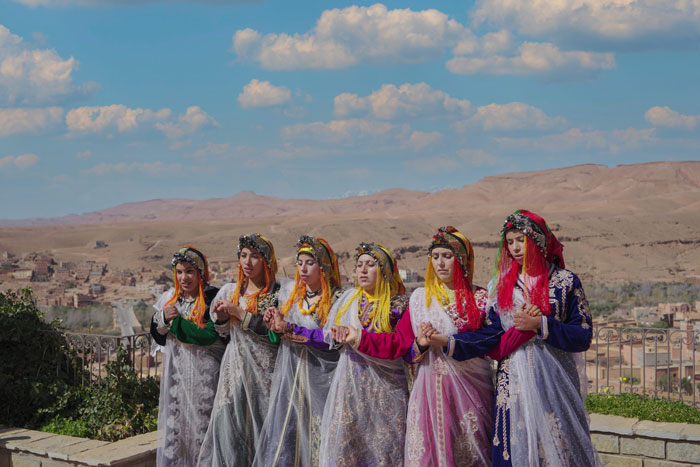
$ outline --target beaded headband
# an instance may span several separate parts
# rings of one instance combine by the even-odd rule
[[[467,246],[461,238],[453,234],[453,232],[457,232],[455,228],[447,225],[446,227],[440,227],[437,232],[433,237],[431,244],[428,250],[430,254],[434,248],[446,248],[452,251],[455,255],[465,274],[468,274],[467,265],[465,264],[468,260],[468,250]]]
[[[239,237],[238,250],[238,257],[240,258],[241,253],[244,248],[248,248],[259,252],[264,258],[269,268],[273,269],[273,254],[271,246],[259,233],[254,233],[249,235],[243,235]]]
[[[208,280],[208,273],[206,265],[206,260],[203,254],[194,248],[189,247],[185,247],[174,253],[171,264],[174,268],[179,262],[187,262],[197,269],[204,280]]]
[[[394,261],[386,250],[382,247],[373,243],[369,243],[361,242],[356,249],[355,260],[357,261],[361,255],[366,254],[372,257],[377,262],[386,281],[391,282],[394,271]],[[379,257],[379,253],[381,253],[382,258]]]
[[[546,257],[547,242],[547,238],[546,234],[539,225],[527,216],[520,213],[515,213],[508,216],[505,221],[501,230],[501,236],[504,236],[508,230],[518,230],[533,240],[540,250]]]

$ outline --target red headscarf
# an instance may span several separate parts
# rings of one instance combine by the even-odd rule
[[[551,231],[543,218],[536,214],[526,210],[517,210],[505,220],[501,233],[501,244],[497,261],[495,274],[497,279],[497,300],[500,310],[506,310],[512,307],[513,301],[512,295],[520,270],[519,266],[508,250],[505,235],[507,231],[514,230],[521,232],[525,235],[525,254],[523,259],[522,270],[525,286],[524,294],[526,302],[538,306],[544,315],[550,315],[548,285],[549,263],[553,263],[559,267],[564,268],[563,246]]]

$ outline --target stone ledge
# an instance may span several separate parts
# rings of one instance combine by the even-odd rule
[[[614,434],[628,436],[638,436],[648,438],[652,438],[677,441],[700,441],[700,425],[678,423],[656,422],[612,415],[590,414],[590,433]]]
[[[43,459],[40,465],[67,465],[100,466],[155,465],[155,461],[158,438],[158,432],[152,432],[112,443],[22,429],[0,427],[0,465],[12,465],[15,459],[21,462],[35,463],[37,459]]]

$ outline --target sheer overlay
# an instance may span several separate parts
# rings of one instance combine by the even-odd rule
[[[286,333],[280,345],[274,371],[268,411],[260,434],[253,465],[262,467],[275,466],[316,466],[319,462],[319,450],[321,438],[321,420],[333,373],[338,363],[338,352],[334,350],[325,350],[315,348],[291,341],[292,335]],[[296,302],[290,309],[286,317],[287,322],[310,329],[319,329],[319,325],[313,315],[302,315]]]
[[[346,344],[341,350],[338,365],[335,371],[323,414],[321,433],[320,466],[399,466],[403,464],[403,456],[408,395],[404,363],[402,359],[384,360],[363,355]],[[324,339],[332,344],[330,330],[336,323],[336,314],[353,296],[357,289],[350,289],[335,304],[324,328]],[[354,300],[342,316],[340,324],[360,329],[358,302]]]
[[[582,388],[580,376],[583,360],[580,353],[566,352],[545,343],[538,338],[526,343],[507,358],[500,362],[497,385],[498,392],[496,408],[497,433],[509,434],[501,437],[504,443],[510,442],[510,462],[515,466],[545,465],[550,466],[590,466],[601,465],[599,457],[592,444],[589,432],[588,416],[585,406],[585,384]],[[503,329],[507,330],[513,326],[514,311],[524,302],[522,289],[514,288],[513,309],[499,312]],[[488,305],[497,307],[495,300]],[[504,445],[504,454],[509,448]],[[496,435],[493,443],[498,442]]]
[[[218,340],[210,346],[202,346],[182,343],[169,333],[164,347],[161,348],[163,355],[158,424],[160,435],[157,453],[157,466],[196,466],[200,449],[206,433],[214,400],[221,359],[225,348],[223,343]],[[175,291],[174,290],[163,294],[154,306],[159,312]],[[175,306],[181,314],[187,314],[186,305],[176,301]]]
[[[230,339],[222,360],[218,385],[209,426],[200,454],[199,466],[251,466],[255,452],[255,448],[269,404],[270,390],[278,346],[270,342],[267,334],[261,335],[242,328],[240,322],[230,326]],[[265,302],[274,305],[285,300],[292,285],[287,280],[280,291],[265,297]],[[226,284],[219,292],[212,302],[231,300],[237,284]],[[239,306],[245,309],[247,301],[243,295],[240,299]]]
[[[441,349],[431,348],[424,356],[419,364],[408,405],[407,428],[405,447],[406,465],[413,466],[433,465],[438,466],[460,465],[467,466],[490,466],[491,437],[493,422],[493,392],[491,359],[477,358],[460,362],[444,355]],[[437,300],[432,300],[430,308],[425,305],[425,288],[417,288],[411,296],[409,307],[414,334],[418,335],[418,328],[422,322],[430,322],[439,333],[451,336],[459,331]]]

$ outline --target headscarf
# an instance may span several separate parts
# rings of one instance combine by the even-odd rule
[[[482,316],[476,304],[472,287],[474,264],[474,254],[472,246],[469,240],[455,228],[451,226],[438,228],[437,233],[433,236],[429,251],[425,284],[426,306],[430,306],[432,299],[436,299],[444,306],[449,306],[449,297],[443,284],[435,273],[431,259],[431,254],[434,248],[446,248],[453,252],[456,260],[453,269],[453,286],[455,293],[455,307],[462,320],[466,321],[466,327],[459,332],[475,330],[481,326]]]
[[[191,245],[187,245],[175,253],[170,263],[173,267],[175,287],[175,292],[173,296],[165,305],[166,306],[176,303],[183,291],[178,279],[176,269],[177,264],[184,262],[191,264],[197,271],[198,275],[198,295],[194,305],[192,313],[186,319],[192,322],[201,328],[205,327],[204,320],[207,306],[204,291],[204,286],[209,282],[209,269],[207,260],[204,254]]]
[[[524,234],[525,244],[522,270],[525,286],[524,294],[526,302],[538,306],[544,315],[550,315],[548,283],[549,262],[564,268],[563,246],[549,228],[546,222],[541,216],[526,210],[517,210],[506,218],[501,231],[501,241],[495,269],[497,301],[500,310],[506,310],[512,307],[513,300],[512,293],[516,283],[520,269],[515,259],[510,255],[505,238],[506,232],[516,230]]]
[[[320,266],[321,280],[321,296],[316,306],[306,312],[306,314],[311,313],[315,309],[316,315],[321,327],[324,325],[330,309],[332,296],[335,289],[340,287],[340,278],[337,259],[335,254],[327,241],[321,238],[316,238],[306,235],[302,235],[296,245],[297,250],[296,257],[297,261],[301,254],[311,255]],[[284,315],[287,314],[294,303],[299,302],[303,315],[304,311],[301,305],[306,292],[306,286],[301,279],[297,268],[295,274],[295,278],[294,287],[287,302],[283,306],[280,312]]]
[[[270,292],[274,286],[278,267],[273,245],[269,240],[258,233],[254,233],[249,235],[243,235],[239,237],[238,250],[238,258],[240,259],[241,251],[245,248],[256,251],[262,255],[264,262],[265,286],[261,289],[254,293],[246,296],[247,300],[246,311],[254,314],[258,314],[258,298]],[[237,286],[231,299],[231,301],[234,305],[238,305],[240,298],[241,290],[245,285],[246,278],[243,272],[243,268],[239,260],[238,269],[238,273]]]
[[[336,324],[340,326],[340,320],[355,299],[360,303],[364,294],[374,306],[371,316],[370,329],[383,333],[393,332],[390,321],[391,313],[391,297],[405,294],[405,287],[399,274],[397,263],[386,248],[380,245],[362,242],[356,249],[355,259],[356,263],[362,255],[369,255],[376,261],[379,269],[376,279],[376,284],[373,294],[369,294],[361,286],[357,286],[357,291],[337,313]]]

